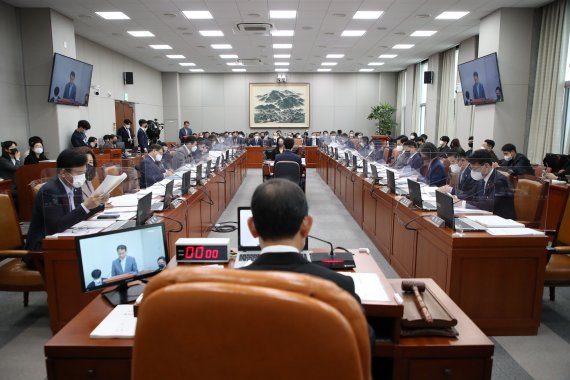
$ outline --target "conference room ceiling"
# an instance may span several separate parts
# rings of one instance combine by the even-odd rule
[[[443,51],[470,37],[478,34],[480,19],[502,7],[540,7],[552,0],[274,0],[5,0],[15,7],[51,8],[73,20],[76,34],[163,72],[188,72],[192,70],[202,70],[207,73],[231,73],[233,68],[253,72],[273,72],[277,69],[286,69],[290,72],[316,72],[327,68],[332,72],[358,72],[365,68],[376,72],[399,71],[412,64],[428,58],[431,54]],[[260,35],[238,31],[238,23],[272,24],[272,31],[293,31],[293,36]],[[130,19],[122,20],[105,20],[94,12],[124,12]],[[470,13],[457,20],[435,19],[444,11],[462,11]],[[296,10],[296,18],[270,18],[269,10]],[[210,11],[212,19],[189,19],[181,11]],[[383,11],[378,19],[353,19],[356,11]],[[234,58],[221,59],[222,55],[236,55],[240,59],[260,60],[259,64],[239,66]],[[127,31],[150,31],[155,37],[132,37]],[[361,37],[340,36],[346,30],[366,31]],[[431,37],[410,36],[416,31],[437,31]],[[205,37],[199,31],[221,31],[223,36]],[[218,50],[211,48],[211,44],[230,44],[232,49]],[[171,50],[155,50],[149,45],[171,45]],[[293,44],[291,49],[275,49],[272,44]],[[415,45],[408,49],[393,49],[398,43]],[[290,54],[290,58],[275,58],[274,54]],[[343,58],[327,58],[328,54],[343,54]],[[167,55],[183,55],[178,59],[167,58]],[[379,58],[380,55],[398,55],[393,58]]]

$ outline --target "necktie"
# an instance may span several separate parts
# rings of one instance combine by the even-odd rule
[[[74,200],[74,192],[72,191],[71,190],[68,194],[69,201],[70,211],[73,211],[75,209]]]

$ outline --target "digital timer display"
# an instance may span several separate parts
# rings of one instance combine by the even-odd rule
[[[224,239],[214,238],[210,239],[206,238],[195,239],[189,238],[181,238],[176,243],[176,256],[177,262],[184,263],[229,262],[229,239]]]

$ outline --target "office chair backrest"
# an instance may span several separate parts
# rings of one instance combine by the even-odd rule
[[[570,191],[568,195],[566,200],[563,212],[562,212],[556,234],[554,241],[555,245],[562,246],[570,246]]]
[[[282,178],[287,179],[296,183],[300,183],[300,168],[297,162],[291,161],[280,161],[275,164],[274,169],[274,178]]]
[[[522,178],[517,181],[514,198],[515,211],[518,221],[530,227],[539,227],[540,221],[542,214],[549,185],[537,180]]]
[[[370,346],[365,318],[356,300],[333,283],[316,277],[296,273],[229,270],[223,269],[178,267],[161,273],[150,281],[145,290],[145,296],[140,306],[133,350],[132,380],[161,379],[242,379],[255,380],[275,379],[371,379],[370,360]]]
[[[3,217],[0,217],[0,231],[2,232],[0,235],[0,250],[22,249],[23,243],[18,217],[10,195],[8,194],[0,194],[0,213]]]

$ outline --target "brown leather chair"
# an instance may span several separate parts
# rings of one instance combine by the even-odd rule
[[[31,181],[28,185],[31,191],[32,197],[32,204],[34,204],[37,195],[42,186],[50,179],[47,178],[42,178]]]
[[[41,253],[37,252],[31,252],[23,249],[24,244],[17,215],[11,199],[11,196],[7,194],[0,194],[0,230],[0,261],[0,291],[24,292],[24,306],[28,306],[29,292],[34,291],[45,291],[45,286],[41,271],[43,267],[41,259]],[[29,270],[22,260],[25,257],[30,257],[40,271],[36,270]]]
[[[551,301],[555,301],[555,288],[562,286],[570,286],[570,203],[567,196],[564,210],[561,217],[552,246],[548,248],[549,254],[549,259],[546,266],[545,275],[545,286],[549,286],[549,296]]]
[[[132,358],[132,380],[161,379],[261,380],[272,379],[371,379],[371,354],[366,320],[357,301],[330,281],[304,274],[284,272],[243,271],[227,269],[179,267],[162,272],[147,285],[139,311]]]
[[[518,222],[525,224],[525,226],[532,228],[541,228],[540,223],[545,203],[548,193],[548,183],[541,181],[535,177],[524,178],[521,176],[518,180],[515,188],[514,201],[516,216]]]

